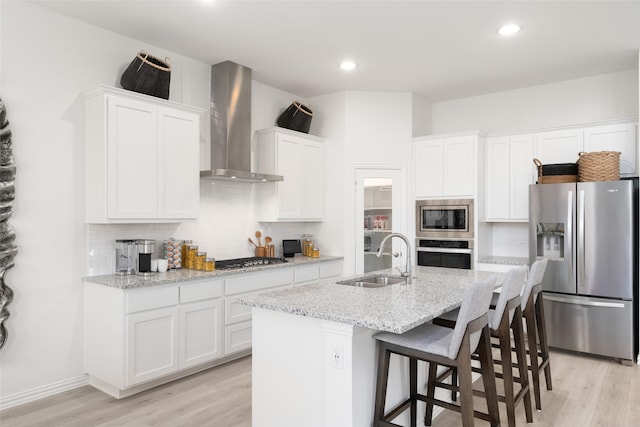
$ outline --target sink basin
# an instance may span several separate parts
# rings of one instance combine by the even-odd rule
[[[400,283],[406,283],[406,279],[402,277],[398,276],[389,275],[381,274],[375,275],[368,275],[359,277],[352,279],[337,282],[337,284],[351,286],[369,288],[377,288]]]

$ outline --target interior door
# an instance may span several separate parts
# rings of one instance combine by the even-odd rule
[[[384,255],[380,258],[376,257],[376,252],[385,236],[393,232],[399,232],[405,234],[408,238],[406,221],[407,213],[405,208],[406,194],[402,170],[399,168],[393,169],[361,168],[356,170],[355,225],[355,274],[363,273],[397,266],[404,271],[407,252],[406,245],[399,239],[393,239],[385,244]],[[391,256],[392,252],[399,256]]]

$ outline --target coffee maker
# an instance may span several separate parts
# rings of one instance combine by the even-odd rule
[[[136,273],[137,251],[137,245],[135,240],[116,240],[115,251],[115,273],[118,275],[131,275]]]
[[[155,251],[155,240],[150,240],[142,239],[136,241],[137,250],[138,256],[138,275],[145,276],[150,276],[156,273],[151,271],[151,260],[153,255]]]

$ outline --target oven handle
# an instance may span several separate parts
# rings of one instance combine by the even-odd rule
[[[419,252],[426,252],[449,253],[454,253],[471,254],[473,249],[469,248],[447,248],[427,247],[418,247],[415,249]]]

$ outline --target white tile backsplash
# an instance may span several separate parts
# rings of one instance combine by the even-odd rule
[[[175,224],[89,224],[87,232],[88,276],[113,274],[115,270],[115,241],[119,239],[149,239],[156,240],[156,257],[162,254],[162,242],[168,238],[189,239],[210,257],[223,259],[254,256],[253,246],[247,241],[249,237],[255,241],[255,231],[260,230],[263,236],[261,241],[264,245],[264,236],[271,236],[276,247],[276,256],[281,256],[281,239],[300,239],[304,233],[317,235],[321,223],[257,223],[253,203],[253,191],[255,184],[200,180],[200,212],[198,220]],[[322,252],[322,242],[317,242]]]
[[[528,223],[494,223],[493,228],[493,256],[501,256],[528,257]]]

